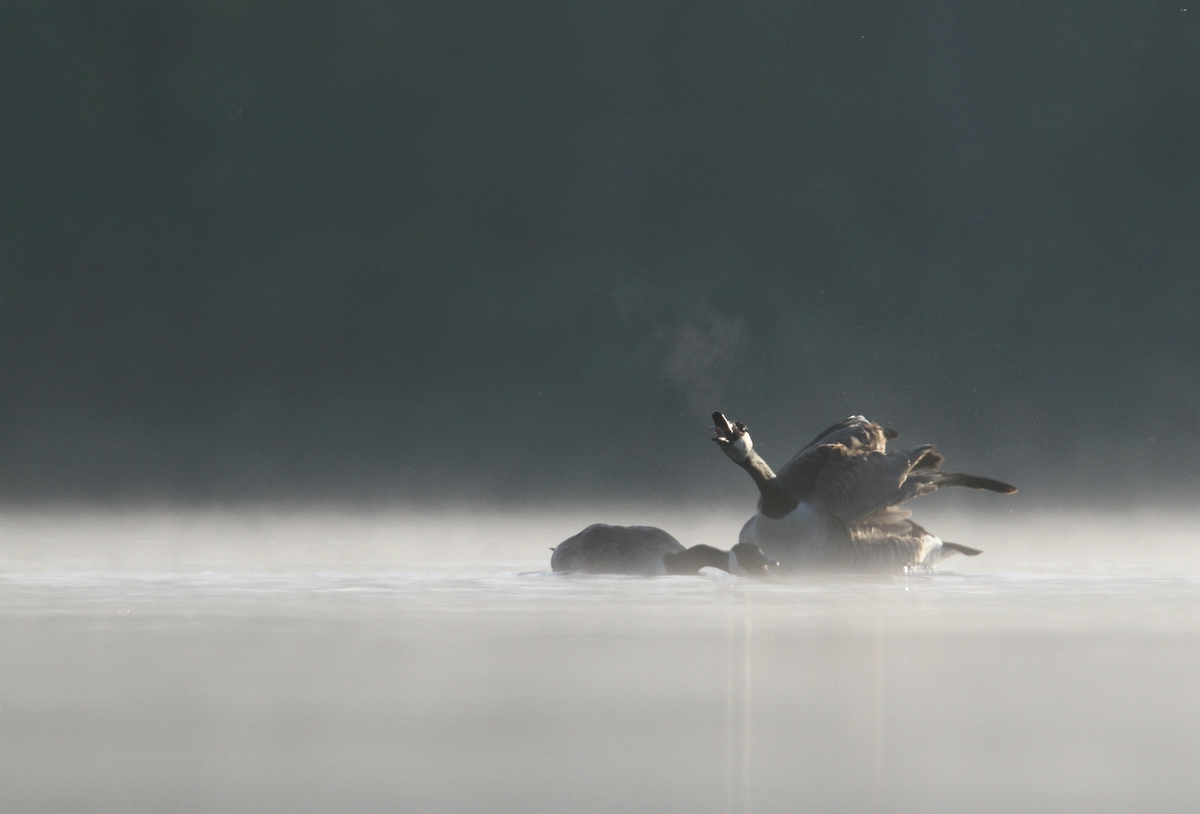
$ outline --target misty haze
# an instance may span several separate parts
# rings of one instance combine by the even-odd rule
[[[1193,812],[1200,804],[1200,471],[1200,9],[1122,4],[808,4],[182,3],[12,3],[0,12],[0,654],[0,810],[7,812],[895,812]],[[552,572],[550,551],[594,523],[653,526],[725,563],[676,577]],[[815,517],[856,545],[916,544],[894,568],[807,567],[788,545],[807,545]],[[822,428],[859,413],[901,433],[878,450],[852,445],[789,465]],[[892,495],[852,516],[837,513],[868,490],[867,461],[904,463]],[[740,575],[731,549],[743,539],[773,562],[758,578]]]

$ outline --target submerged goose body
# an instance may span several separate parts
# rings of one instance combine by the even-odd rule
[[[551,559],[552,571],[650,576],[665,575],[695,575],[704,567],[714,567],[737,575],[762,576],[769,574],[776,563],[770,561],[754,543],[740,543],[728,552],[705,545],[699,545],[687,548],[662,529],[648,526],[618,526],[603,524],[594,524],[554,547]]]
[[[755,450],[746,427],[714,412],[715,440],[729,458],[748,472],[760,490],[759,510],[742,528],[738,542],[758,544],[766,555],[780,561],[783,570],[797,571],[818,568],[860,571],[898,571],[908,567],[930,567],[953,554],[978,555],[979,550],[942,540],[911,520],[911,513],[899,505],[913,497],[931,493],[943,486],[960,486],[1009,494],[1017,489],[994,479],[939,470],[943,459],[930,444],[888,453],[885,445],[900,434],[857,415],[850,417],[820,433],[776,474]]]

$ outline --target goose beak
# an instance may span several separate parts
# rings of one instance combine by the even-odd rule
[[[719,437],[728,440],[732,440],[734,436],[735,430],[734,425],[730,423],[720,411],[712,413],[712,418],[714,425],[711,429]]]

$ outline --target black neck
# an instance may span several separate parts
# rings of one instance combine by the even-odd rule
[[[701,563],[699,567],[714,567],[729,572],[730,568],[730,559],[729,552],[720,550],[711,546],[705,545],[696,545],[691,550],[696,552]]]
[[[781,518],[795,509],[799,501],[784,490],[775,474],[763,458],[752,449],[747,459],[737,464],[748,472],[758,487],[761,495],[760,508],[763,514],[770,518]]]
[[[668,573],[676,575],[695,575],[704,567],[714,567],[729,572],[729,552],[719,550],[711,546],[701,544],[689,548],[681,552],[664,556],[664,564]]]

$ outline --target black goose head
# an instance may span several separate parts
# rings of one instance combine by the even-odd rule
[[[732,552],[739,566],[748,576],[762,577],[774,575],[779,566],[779,562],[769,559],[756,544],[743,542],[734,546]]]
[[[731,422],[719,411],[712,414],[713,424],[712,429],[715,434],[713,439],[725,454],[737,463],[741,464],[748,459],[753,449],[753,444],[746,426],[740,422]]]

